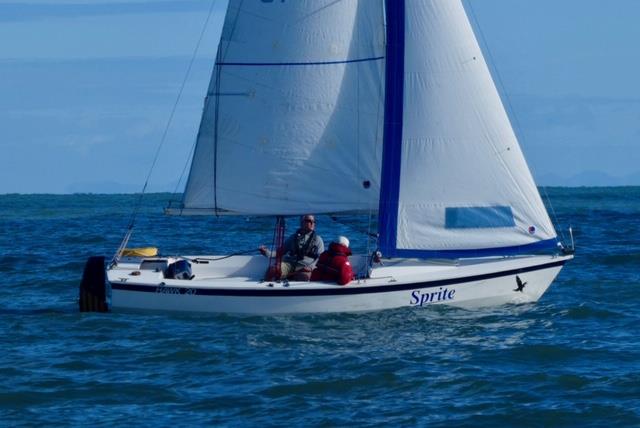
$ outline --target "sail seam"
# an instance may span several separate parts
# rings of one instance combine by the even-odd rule
[[[307,62],[236,62],[216,62],[216,65],[229,66],[267,66],[302,66],[325,65],[332,65],[356,63],[379,61],[385,59],[384,55],[383,56],[375,57],[356,59],[351,60],[331,61]]]

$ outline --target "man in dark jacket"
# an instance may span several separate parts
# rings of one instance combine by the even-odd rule
[[[313,215],[305,215],[301,217],[300,228],[284,242],[283,246],[278,251],[282,256],[282,261],[280,267],[280,277],[275,279],[289,279],[299,281],[308,281],[315,266],[319,256],[324,250],[324,244],[322,238],[315,231],[315,219]],[[263,245],[259,247],[259,251],[265,256],[272,257],[276,255]],[[271,269],[267,274],[267,279],[271,280],[276,275]]]
[[[348,258],[352,253],[349,247],[349,240],[343,236],[339,236],[335,241],[331,243],[329,249],[321,254],[316,267],[311,276],[311,281],[334,281],[341,285],[347,285],[354,277],[353,270]]]

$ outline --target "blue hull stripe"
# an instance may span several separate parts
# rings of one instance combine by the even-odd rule
[[[485,280],[515,275],[564,266],[565,260],[523,268],[466,277],[415,283],[394,285],[386,285],[358,288],[350,286],[345,286],[328,289],[324,288],[297,290],[289,288],[267,288],[258,290],[226,289],[206,289],[194,287],[179,287],[172,285],[166,287],[180,290],[181,295],[187,294],[187,290],[195,290],[194,295],[219,296],[271,297],[333,296],[385,293],[439,287]],[[110,283],[113,290],[156,293],[158,286],[126,283]]]
[[[266,63],[248,63],[226,62],[216,62],[215,66],[216,65],[229,66],[244,66],[259,67],[282,66],[305,66],[324,65],[347,64],[364,62],[379,61],[384,59],[386,57],[383,56],[379,57],[375,57],[359,59],[336,61],[312,62],[298,62]]]
[[[396,243],[398,208],[403,130],[404,84],[405,26],[405,0],[386,0],[387,42],[385,88],[385,98],[383,160],[381,176],[381,188],[379,206],[379,247],[385,256],[390,257],[396,256]]]

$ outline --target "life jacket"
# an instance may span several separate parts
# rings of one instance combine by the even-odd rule
[[[316,233],[312,230],[306,242],[304,240],[306,235],[301,229],[296,232],[295,242],[292,256],[295,256],[297,260],[301,260],[308,255],[309,250],[314,242]]]
[[[348,247],[334,242],[330,244],[329,249],[320,255],[316,269],[312,272],[311,281],[334,281],[341,285],[346,285],[354,278],[353,270],[348,258],[352,253]]]

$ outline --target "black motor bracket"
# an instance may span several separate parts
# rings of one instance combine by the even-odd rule
[[[80,312],[108,312],[109,309],[106,298],[106,281],[105,260],[105,256],[91,256],[86,262],[79,290],[79,308]]]

